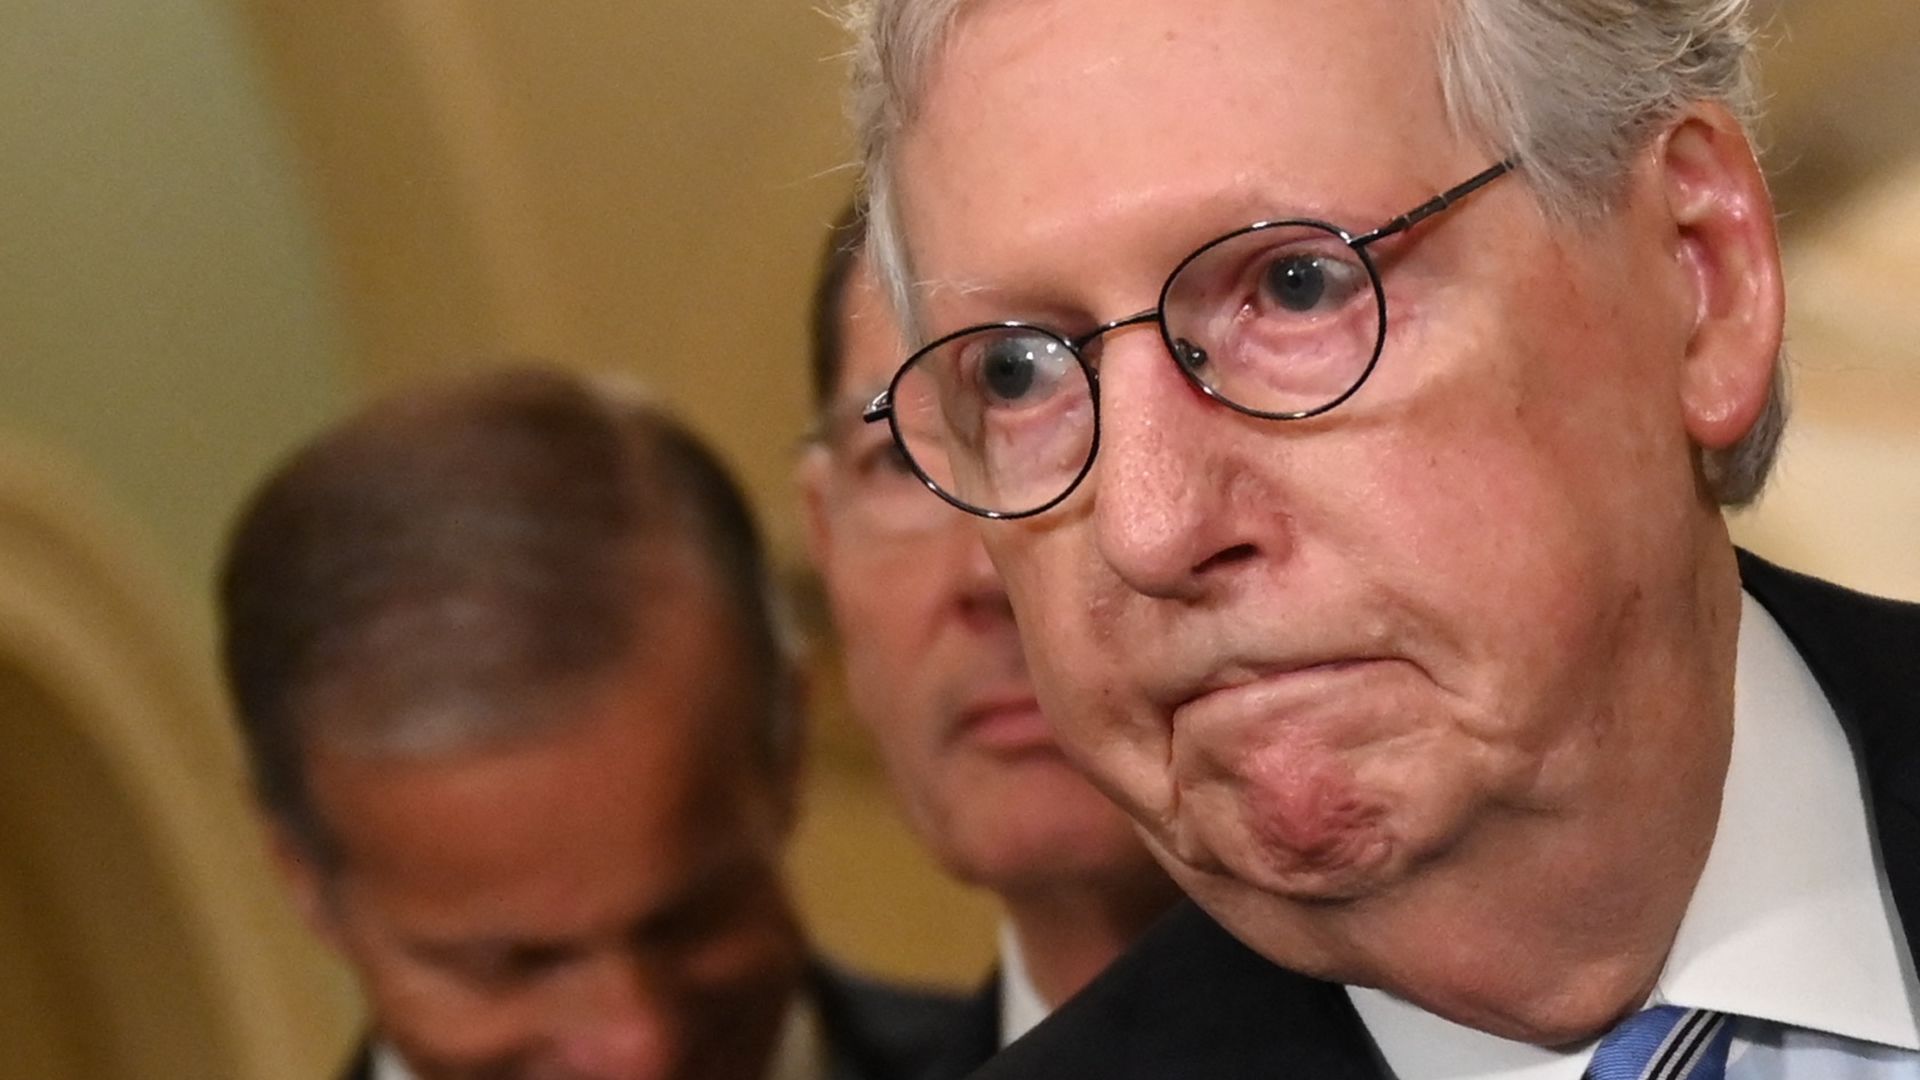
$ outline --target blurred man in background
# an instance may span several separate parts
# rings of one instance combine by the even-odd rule
[[[796,805],[797,700],[754,525],[733,483],[707,449],[668,417],[620,392],[560,373],[518,369],[402,396],[369,409],[308,446],[258,492],[234,534],[221,581],[225,660],[277,862],[308,921],[355,969],[370,1007],[372,1038],[352,1077],[711,1080],[883,1080],[919,1076],[924,1034],[945,1031],[952,1006],[852,981],[811,960],[782,878],[781,859]]]
[[[951,875],[997,894],[1004,908],[997,975],[975,999],[973,1020],[955,1041],[951,1064],[963,1073],[1023,1033],[1107,966],[1174,899],[1175,891],[1140,843],[1125,815],[1082,778],[1061,755],[1034,698],[1008,599],[971,522],[941,502],[910,470],[882,426],[861,424],[860,411],[886,384],[901,355],[901,334],[863,256],[864,225],[856,209],[844,211],[828,239],[813,306],[813,384],[819,424],[799,472],[813,559],[825,586],[845,663],[850,707],[877,744],[909,823]]]

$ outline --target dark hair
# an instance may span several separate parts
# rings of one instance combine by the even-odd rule
[[[607,385],[554,370],[520,366],[429,387],[379,402],[308,444],[270,478],[245,508],[232,536],[219,577],[223,661],[263,806],[324,858],[329,847],[305,786],[305,751],[317,740],[393,753],[420,753],[545,730],[559,721],[555,698],[626,663],[655,609],[682,597],[661,552],[693,549],[714,570],[714,585],[735,610],[749,657],[768,680],[770,712],[762,737],[771,763],[791,753],[790,717],[778,693],[786,664],[760,537],[742,493],[714,454],[669,415]]]
[[[830,407],[843,371],[844,327],[848,286],[865,244],[867,231],[864,209],[857,197],[845,204],[830,225],[821,256],[810,307],[810,333],[812,386],[816,414]]]

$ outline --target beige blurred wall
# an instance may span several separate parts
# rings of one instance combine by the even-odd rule
[[[297,924],[260,862],[240,762],[213,676],[208,588],[221,537],[241,498],[281,453],[370,393],[481,356],[516,353],[640,373],[720,441],[766,509],[790,566],[786,472],[804,411],[798,329],[815,238],[841,196],[832,24],[806,5],[472,4],[402,2],[268,5],[41,1],[9,6],[0,42],[0,250],[0,732],[0,940],[0,1029],[16,1034],[7,1073],[48,1077],[327,1075],[360,1022],[352,985]],[[991,908],[935,874],[893,815],[867,749],[840,722],[824,725],[795,862],[801,897],[836,951],[880,969],[964,985],[978,977],[990,955]],[[903,903],[934,912],[917,923],[896,918]]]
[[[350,327],[334,300],[336,268],[318,228],[284,117],[273,103],[243,30],[226,9],[197,3],[144,4],[129,0],[26,0],[6,5],[0,34],[0,248],[0,424],[8,435],[79,462],[138,522],[183,598],[199,606],[225,518],[268,461],[293,438],[320,425],[347,402]]]
[[[5,1075],[51,1077],[320,1075],[334,1060],[357,1007],[350,989],[293,922],[256,857],[238,759],[212,679],[207,590],[219,535],[238,498],[289,443],[345,406],[349,331],[332,299],[333,272],[282,119],[267,93],[254,52],[231,11],[194,2],[20,0],[0,16],[0,323],[0,970],[0,1030],[9,1033]]]
[[[1773,483],[1756,509],[1733,519],[1736,538],[1782,562],[1875,592],[1920,599],[1920,155],[1875,172],[1838,204],[1824,209],[1814,224],[1794,232],[1787,253],[1789,292],[1789,341],[1795,410]]]
[[[798,580],[798,527],[789,476],[808,412],[803,321],[818,245],[852,182],[838,105],[840,30],[819,4],[764,0],[716,6],[703,0],[551,4],[343,1],[325,6],[284,1],[233,5],[252,35],[311,182],[315,208],[337,260],[358,383],[371,391],[506,353],[638,374],[720,447],[761,509],[784,572]],[[879,972],[960,985],[976,981],[991,960],[992,905],[946,881],[917,849],[894,811],[871,753],[838,708],[831,665],[821,668],[808,800],[794,855],[796,884],[817,936],[832,953]],[[926,917],[896,918],[907,902]]]
[[[0,889],[0,1004],[0,1023],[35,1076],[120,1076],[145,1059],[145,1075],[322,1076],[357,1025],[351,986],[297,926],[257,859],[239,762],[211,669],[208,580],[226,521],[271,460],[357,401],[403,381],[505,352],[640,373],[722,448],[765,513],[784,568],[802,583],[788,471],[805,416],[803,310],[821,231],[851,184],[836,98],[841,44],[834,24],[807,0],[576,0],[563,4],[515,0],[188,0],[175,4],[22,0],[7,9],[0,51],[0,229]],[[1920,15],[1908,0],[1826,0],[1818,9],[1779,2],[1770,73],[1779,91],[1769,143],[1787,216],[1798,409],[1776,486],[1735,531],[1764,554],[1861,586],[1920,599],[1920,329],[1907,298],[1920,295],[1920,140],[1903,117],[1920,84]],[[801,898],[828,948],[883,972],[967,984],[990,956],[992,904],[943,880],[892,812],[871,753],[846,720],[830,665],[822,665],[811,787],[794,861]]]

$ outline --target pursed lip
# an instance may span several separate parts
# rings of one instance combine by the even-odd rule
[[[1318,684],[1358,669],[1383,662],[1388,658],[1369,655],[1344,654],[1270,662],[1236,661],[1217,666],[1197,678],[1170,682],[1164,690],[1150,695],[1150,699],[1173,721],[1219,699],[1257,693],[1263,697],[1285,696],[1291,691],[1310,695]]]
[[[1056,750],[1055,740],[1035,697],[1030,692],[985,695],[968,702],[961,711],[953,733],[955,742],[966,742],[994,752],[1007,753]]]

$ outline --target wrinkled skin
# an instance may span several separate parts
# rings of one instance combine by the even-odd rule
[[[1282,424],[1229,413],[1184,381],[1151,326],[1110,334],[1100,361],[1101,445],[1091,476],[1066,503],[1032,520],[987,525],[985,536],[1025,632],[1040,699],[1065,748],[1140,823],[1175,878],[1233,931],[1275,960],[1316,974],[1391,988],[1456,1019],[1545,1043],[1589,1032],[1650,983],[1710,840],[1725,761],[1738,590],[1723,523],[1701,491],[1695,450],[1737,439],[1758,411],[1779,337],[1778,259],[1751,150],[1723,111],[1685,115],[1642,156],[1617,211],[1582,229],[1550,223],[1517,176],[1376,247],[1390,314],[1384,355],[1360,393],[1325,416]],[[1434,56],[1439,3],[1236,0],[1196,7],[1157,0],[977,4],[962,17],[899,147],[900,203],[929,336],[987,320],[1028,319],[1074,334],[1151,305],[1172,265],[1204,241],[1254,220],[1311,215],[1363,232],[1481,170],[1505,153],[1466,141],[1447,123]],[[1527,983],[1526,948],[1552,948],[1588,989]],[[1581,895],[1583,911],[1540,899]],[[1670,841],[1641,843],[1649,821]]]

